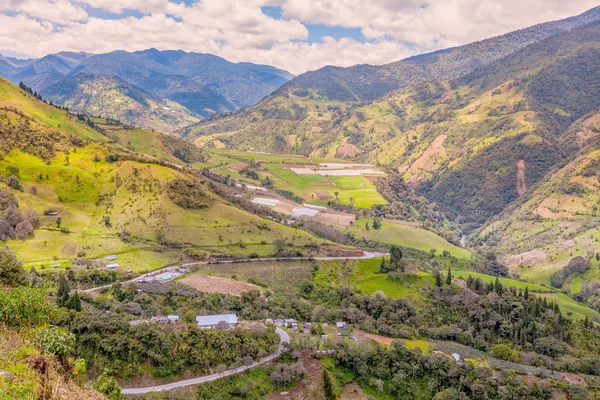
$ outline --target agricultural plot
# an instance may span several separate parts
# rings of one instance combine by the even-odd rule
[[[430,231],[420,228],[389,221],[381,221],[382,225],[380,229],[375,229],[371,228],[368,230],[365,228],[366,224],[372,225],[372,220],[364,219],[359,219],[350,227],[346,231],[356,236],[392,245],[397,245],[416,249],[427,252],[434,248],[440,255],[444,250],[449,251],[452,256],[463,259],[471,259],[472,257],[469,251],[452,244],[434,233]]]
[[[310,158],[299,155],[279,155],[248,152],[213,150],[207,152],[209,156],[209,162],[202,165],[219,174],[231,176],[235,180],[252,185],[259,185],[258,181],[243,177],[235,166],[243,160],[260,161],[263,170],[258,172],[261,180],[269,178],[277,189],[289,191],[303,199],[308,203],[324,206],[331,200],[337,200],[343,204],[353,204],[359,208],[368,208],[375,204],[386,204],[385,199],[376,191],[375,180],[383,174],[371,167],[345,163],[340,160],[321,158]],[[344,170],[343,165],[351,165],[357,171]]]
[[[241,295],[242,293],[254,290],[260,290],[260,287],[256,285],[231,279],[208,276],[194,273],[178,281],[180,283],[191,287],[201,292],[208,293],[216,293],[227,294],[237,296]]]
[[[309,262],[295,261],[272,261],[262,262],[252,262],[217,264],[212,264],[204,266],[200,269],[199,273],[219,277],[234,278],[240,281],[246,281],[251,280],[265,285],[270,288],[278,289],[287,292],[296,293],[302,282],[311,280],[313,268],[313,263]]]

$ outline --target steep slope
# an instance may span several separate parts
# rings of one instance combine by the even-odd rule
[[[6,244],[28,264],[46,268],[50,265],[68,266],[78,257],[101,261],[106,254],[118,254],[121,268],[139,271],[153,269],[191,257],[201,257],[209,253],[248,254],[274,254],[277,243],[294,243],[289,247],[307,253],[324,241],[303,232],[256,216],[228,204],[188,170],[172,163],[184,165],[186,156],[190,162],[202,160],[202,155],[180,139],[172,137],[161,138],[160,134],[89,120],[89,125],[96,125],[105,135],[80,122],[80,118],[44,103],[4,80],[0,81],[0,172],[5,178],[15,173],[23,191],[9,189],[5,182],[0,182],[0,189],[12,191],[22,209],[33,208],[41,217],[41,225],[33,237],[20,241],[9,240]],[[139,152],[128,151],[121,143]],[[167,159],[163,163],[156,158]]]
[[[161,100],[113,76],[79,74],[74,77],[61,80],[47,87],[44,91],[46,98],[54,103],[63,105],[74,111],[117,119],[129,124],[168,133],[172,133],[176,129],[186,126],[199,120],[198,116],[179,104],[168,100]]]
[[[259,105],[234,115],[204,122],[196,129],[188,129],[187,136],[195,136],[199,130],[205,135],[197,137],[196,142],[208,146],[253,150],[294,151],[315,156],[334,156],[391,165],[397,168],[418,191],[439,204],[448,214],[465,223],[475,226],[483,223],[542,179],[550,168],[577,150],[582,143],[572,140],[571,125],[583,115],[600,106],[597,96],[599,74],[596,69],[599,54],[600,24],[595,22],[545,39],[452,82],[436,81],[422,82],[391,93],[378,101],[355,103],[333,101],[310,92],[296,89],[283,96],[270,96]]]

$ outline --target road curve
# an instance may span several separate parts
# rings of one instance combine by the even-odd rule
[[[323,260],[355,260],[376,258],[389,254],[387,253],[382,253],[364,252],[364,256],[354,257],[294,257],[278,258],[274,257],[268,258],[258,258],[250,259],[246,258],[242,259],[235,259],[215,261],[204,261],[184,264],[180,265],[183,267],[214,264],[222,264],[248,262],[265,261],[300,261]],[[176,270],[179,266],[168,266],[136,277],[130,280],[121,282],[122,284],[134,282],[134,281],[162,273]],[[84,290],[80,292],[88,293],[92,292],[113,286],[117,282]]]
[[[137,388],[126,388],[122,389],[122,393],[128,395],[145,394],[145,393],[165,391],[171,390],[177,388],[194,385],[219,379],[223,377],[240,373],[247,370],[274,360],[284,351],[283,343],[285,342],[290,343],[290,336],[281,328],[275,328],[280,338],[280,344],[278,350],[274,353],[248,366],[245,366],[230,370],[220,373],[193,378],[156,386]]]

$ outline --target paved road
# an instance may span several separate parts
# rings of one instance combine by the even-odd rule
[[[281,328],[275,328],[280,337],[280,344],[278,350],[274,353],[256,362],[249,366],[245,366],[223,372],[223,373],[209,375],[180,381],[162,385],[140,388],[126,388],[122,389],[122,393],[128,395],[143,394],[151,392],[156,392],[172,390],[173,389],[202,383],[216,380],[223,377],[240,373],[244,371],[269,362],[277,358],[284,350],[283,343],[285,342],[290,343],[290,336]]]
[[[364,252],[364,255],[359,257],[312,257],[314,258],[302,257],[276,258],[274,257],[270,258],[238,259],[215,261],[205,261],[183,264],[180,267],[184,267],[213,264],[222,264],[246,262],[267,261],[299,261],[322,260],[355,260],[376,258],[385,255],[389,255],[386,253],[382,253]],[[141,275],[131,280],[120,282],[123,283],[129,283],[166,272],[175,271],[179,266],[171,266],[156,270],[146,274]],[[82,292],[92,292],[111,287],[114,283],[84,290]]]

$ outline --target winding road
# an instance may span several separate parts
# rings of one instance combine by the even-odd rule
[[[276,352],[250,365],[240,367],[235,369],[227,370],[222,373],[218,373],[179,381],[162,385],[139,388],[124,388],[121,392],[126,395],[133,395],[154,392],[166,391],[187,386],[203,383],[216,380],[226,376],[237,374],[260,365],[270,362],[277,358],[284,350],[283,342],[290,343],[290,336],[281,328],[275,328],[280,338],[280,344]]]

